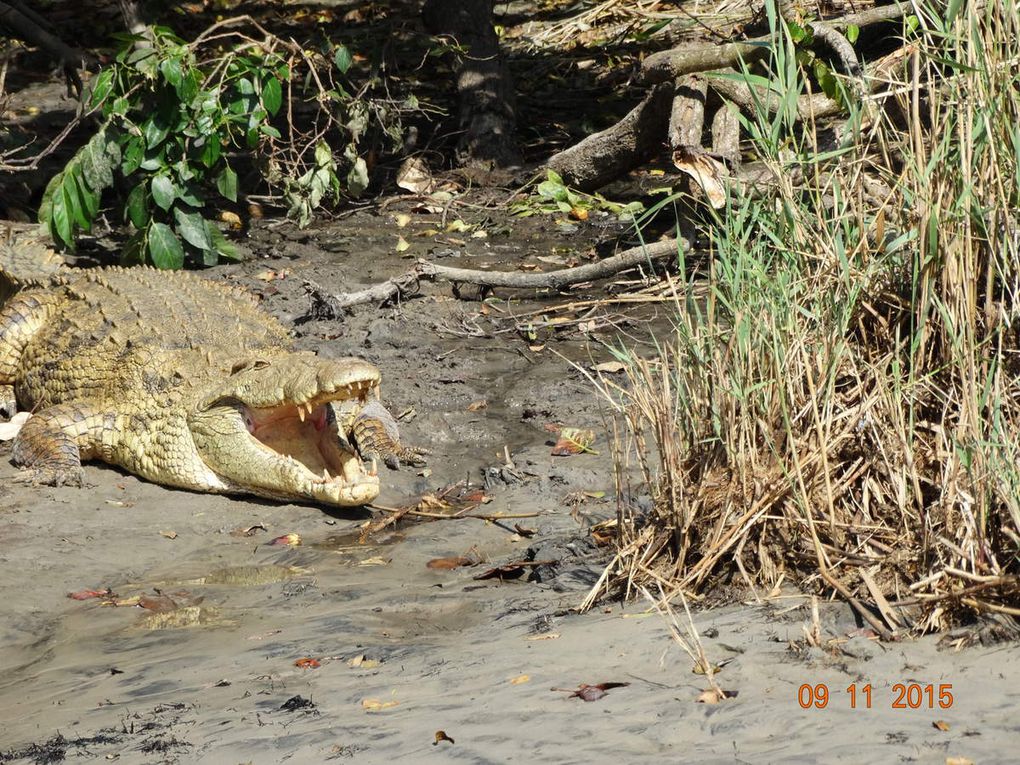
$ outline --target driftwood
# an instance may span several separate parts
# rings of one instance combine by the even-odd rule
[[[592,191],[604,185],[654,155],[661,146],[668,122],[673,92],[672,84],[662,84],[654,87],[642,102],[611,128],[589,136],[574,146],[553,156],[547,163],[548,167],[560,174],[566,184],[582,191]]]
[[[420,259],[414,267],[405,273],[363,290],[335,295],[330,294],[314,282],[306,281],[303,285],[312,305],[307,316],[317,319],[337,319],[347,308],[366,303],[384,303],[397,298],[408,297],[418,292],[421,280],[440,280],[456,283],[469,283],[484,287],[500,287],[522,289],[561,289],[572,285],[608,277],[637,266],[664,260],[678,255],[678,240],[668,239],[628,249],[614,256],[582,266],[547,272],[521,272],[489,271],[443,266]],[[682,240],[679,245],[688,248],[690,243]]]
[[[644,60],[641,71],[642,81],[649,83],[663,82],[686,74],[738,66],[740,62],[751,63],[764,57],[769,53],[774,42],[771,36],[767,35],[745,41],[717,45],[709,44],[687,45],[653,54]],[[849,14],[841,18],[811,24],[816,28],[815,38],[828,46],[832,45],[827,31],[818,32],[818,28],[825,30],[841,30],[851,26],[861,28],[903,17],[911,8],[910,3],[898,2],[891,5],[877,7],[858,13]],[[841,57],[840,50],[833,50]]]
[[[711,125],[712,147],[712,153],[724,159],[730,167],[735,168],[740,164],[739,137],[739,120],[735,106],[724,103],[714,114]]]
[[[705,103],[707,92],[707,83],[703,76],[691,75],[679,79],[676,84],[676,89],[672,105],[668,133],[669,144],[672,149],[681,146],[700,146],[705,117]]]

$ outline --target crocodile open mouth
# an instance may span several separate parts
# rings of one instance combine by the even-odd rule
[[[351,446],[346,424],[337,417],[336,405],[350,401],[366,402],[378,395],[378,372],[364,361],[365,370],[350,368],[352,362],[344,360],[340,376],[328,376],[330,361],[316,359],[315,378],[301,373],[254,395],[246,384],[214,399],[189,417],[189,425],[201,459],[225,484],[224,491],[240,491],[276,498],[305,498],[326,504],[359,505],[372,501],[379,493],[379,480],[374,462],[366,466],[355,448]]]

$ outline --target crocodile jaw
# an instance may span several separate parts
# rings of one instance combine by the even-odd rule
[[[200,458],[224,485],[226,491],[243,492],[278,499],[309,499],[326,505],[353,506],[369,503],[379,495],[379,481],[374,468],[367,472],[359,455],[349,446],[347,436],[333,414],[332,402],[363,401],[378,394],[378,370],[364,362],[348,359],[336,361],[314,359],[315,374],[309,375],[308,365],[302,364],[296,379],[281,380],[253,369],[244,375],[249,378],[263,377],[271,384],[253,386],[250,380],[233,381],[189,415],[189,428]]]

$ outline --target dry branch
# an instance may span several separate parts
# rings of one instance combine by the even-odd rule
[[[417,293],[421,280],[440,280],[457,283],[469,283],[484,287],[503,287],[521,289],[560,289],[572,285],[608,277],[634,267],[666,259],[678,253],[678,240],[669,239],[645,245],[631,248],[609,258],[581,266],[542,273],[488,271],[442,266],[420,260],[410,271],[363,290],[335,295],[330,294],[314,282],[306,281],[304,285],[312,305],[308,315],[316,319],[336,319],[349,307],[367,303],[383,303],[395,298],[406,297]],[[688,242],[681,242],[685,249],[689,247]]]
[[[705,117],[705,101],[707,93],[707,84],[704,77],[692,75],[678,79],[671,110],[668,133],[669,144],[671,148],[700,146]]]
[[[643,81],[649,83],[663,82],[686,74],[735,67],[741,62],[749,63],[759,60],[769,53],[774,42],[770,34],[745,41],[728,43],[721,45],[705,44],[686,45],[654,54],[646,58],[642,65],[641,76]],[[898,3],[882,6],[812,25],[824,30],[820,34],[816,31],[815,37],[831,47],[842,59],[846,49],[836,50],[839,42],[833,40],[832,32],[852,26],[860,28],[900,18],[911,9],[909,3]]]
[[[673,92],[672,85],[662,84],[653,88],[643,101],[611,128],[589,136],[577,144],[551,157],[547,166],[559,174],[569,186],[586,192],[597,189],[636,166],[654,154],[661,145],[666,129]]]
[[[31,18],[5,2],[0,2],[0,25],[4,26],[20,39],[44,50],[61,63],[66,77],[76,96],[80,97],[82,90],[82,82],[77,70],[86,58],[82,52],[71,47],[42,27]]]

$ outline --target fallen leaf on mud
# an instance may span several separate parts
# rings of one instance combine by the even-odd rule
[[[628,367],[623,362],[617,361],[608,361],[595,365],[594,370],[597,372],[615,374],[623,371]]]
[[[318,669],[321,665],[319,661],[310,657],[304,657],[294,661],[294,666],[303,669]]]
[[[359,561],[358,566],[384,566],[389,564],[391,560],[378,556],[375,556]]]
[[[471,231],[474,227],[464,221],[459,219],[456,219],[448,223],[445,230],[449,233],[459,233]]]
[[[426,567],[435,570],[451,570],[462,567],[477,565],[478,561],[468,557],[462,556],[454,556],[452,557],[438,558],[430,560],[426,563]]]
[[[148,630],[179,629],[199,626],[214,625],[225,626],[232,623],[221,618],[217,610],[205,607],[195,606],[187,606],[173,611],[152,613],[139,622],[138,628]]]
[[[8,421],[0,424],[0,442],[13,440],[17,435],[23,425],[32,416],[31,412],[23,411],[17,413]]]
[[[426,194],[433,189],[435,184],[430,171],[426,163],[418,157],[409,157],[402,164],[398,171],[396,182],[397,186],[416,194]]]
[[[416,506],[417,510],[422,511],[439,510],[446,509],[450,507],[449,503],[435,496],[435,494],[426,494],[421,497]]]
[[[290,698],[280,706],[280,710],[285,711],[296,711],[296,710],[309,708],[313,709],[316,707],[315,703],[308,699],[299,695]]]
[[[553,423],[549,422],[543,424],[543,430],[550,433],[557,434],[562,430],[564,426],[559,423]]]
[[[546,565],[557,565],[559,561],[551,560],[543,561],[517,561],[509,563],[493,568],[474,576],[473,579],[478,580],[485,580],[495,578],[502,580],[519,578],[529,568]]]
[[[155,596],[145,595],[139,596],[137,605],[145,609],[158,613],[166,613],[177,610],[178,604],[172,599],[165,595],[160,594]]]
[[[273,546],[299,546],[302,542],[300,535],[296,533],[289,533],[273,539],[266,545]]]
[[[264,216],[264,210],[260,204],[253,202],[249,202],[247,209],[249,216],[254,219],[262,219]]]
[[[947,732],[950,730],[950,725],[943,720],[937,720],[932,723],[933,727],[940,731]]]
[[[537,641],[552,640],[560,638],[560,633],[544,633],[539,635],[530,636],[526,639],[529,641]]]
[[[598,700],[604,697],[610,689],[629,686],[629,682],[608,682],[591,685],[583,683],[576,689],[553,688],[549,690],[560,692],[566,692],[571,695],[566,698],[580,698],[584,701],[591,702]]]
[[[437,745],[443,741],[448,741],[451,745],[455,744],[454,739],[448,736],[444,730],[440,730],[435,733],[434,737],[433,746]]]
[[[492,497],[485,494],[483,490],[477,489],[462,494],[458,499],[467,503],[477,503],[486,504],[492,501]]]
[[[241,218],[235,213],[231,211],[224,210],[219,213],[219,219],[228,225],[231,230],[240,230],[243,226]]]
[[[575,220],[583,221],[588,220],[589,214],[587,209],[580,207],[572,207],[569,213],[569,217]]]
[[[483,409],[487,407],[487,400],[483,399],[480,399],[475,401],[468,405],[467,411],[474,412]]]
[[[265,270],[255,275],[254,278],[263,281],[268,282],[285,279],[290,273],[290,269],[282,269],[280,270]]]
[[[513,678],[508,682],[513,685],[519,685],[530,681],[530,676],[526,674],[521,675]]]
[[[366,711],[378,711],[394,707],[399,705],[399,701],[393,700],[384,702],[374,699],[364,699],[361,704]]]
[[[394,216],[395,223],[398,228],[403,228],[407,226],[411,221],[411,216],[405,213],[400,213]]]
[[[974,761],[970,760],[969,758],[963,757],[953,757],[951,756],[946,758],[945,765],[975,765]]]
[[[363,653],[347,661],[348,666],[351,668],[372,669],[378,667],[382,662],[378,660],[367,659]]]
[[[518,535],[524,538],[532,538],[538,530],[530,528],[523,527],[519,524],[515,523],[514,528]]]
[[[736,698],[737,692],[714,688],[710,688],[703,691],[696,699],[696,703],[712,704],[716,704],[725,699]]]
[[[112,597],[114,593],[108,588],[100,590],[85,589],[74,592],[67,593],[68,598],[81,601],[95,598],[108,597]]]
[[[397,242],[395,246],[395,251],[399,253],[404,252],[410,248],[410,245],[407,241],[403,236],[398,236]]]
[[[160,535],[168,539],[172,540],[177,538],[178,536],[177,532],[170,530],[160,530]]]
[[[590,447],[597,437],[592,429],[583,429],[564,427],[559,430],[559,438],[551,452],[551,456],[568,456],[584,453],[599,454]]]
[[[250,537],[254,535],[256,531],[260,530],[263,531],[267,531],[267,527],[262,522],[254,525],[246,527],[240,527],[235,529],[230,532],[230,535],[236,537]]]

